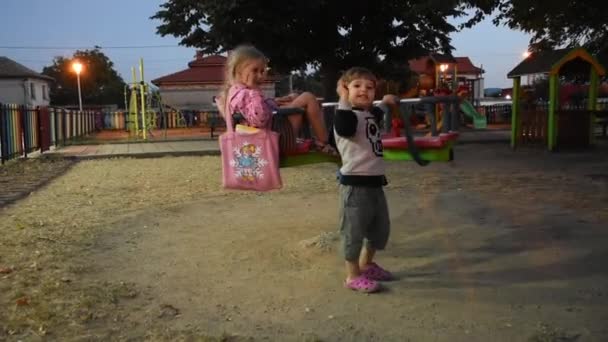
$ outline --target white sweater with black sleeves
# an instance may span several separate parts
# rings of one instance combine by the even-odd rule
[[[379,186],[386,185],[385,170],[385,164],[383,158],[383,149],[381,139],[381,129],[379,123],[384,111],[380,108],[376,107],[370,111],[358,108],[351,108],[348,104],[340,103],[336,112],[334,122],[334,131],[337,148],[342,158],[342,166],[340,170],[340,183],[346,185],[371,186]]]

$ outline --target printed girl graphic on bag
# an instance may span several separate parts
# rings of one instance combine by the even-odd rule
[[[253,182],[264,177],[263,169],[269,162],[260,157],[261,151],[261,146],[257,146],[246,142],[239,148],[234,148],[234,158],[231,162],[231,166],[234,168],[235,176],[239,179],[248,182]]]

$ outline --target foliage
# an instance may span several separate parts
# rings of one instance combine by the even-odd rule
[[[83,106],[92,105],[116,105],[120,106],[124,105],[124,91],[125,83],[114,69],[114,65],[106,55],[97,48],[91,50],[77,51],[74,53],[73,58],[55,57],[51,66],[44,67],[42,74],[50,76],[56,80],[55,84],[51,87],[51,104],[56,105],[73,105],[78,104],[78,95],[77,76],[72,67],[73,62],[77,60],[84,65],[80,77]]]
[[[532,34],[531,43],[533,50],[539,50],[567,46],[577,46],[582,45],[586,47],[593,53],[608,53],[608,22],[605,17],[608,12],[608,1],[584,0],[573,1],[565,0],[555,0],[551,1],[537,0],[499,0],[498,5],[499,14],[493,19],[495,24],[505,24],[514,29],[518,29]]]
[[[461,17],[468,13],[474,13],[464,21],[463,26],[470,27],[493,9],[494,0],[447,0],[378,1],[316,0],[299,1],[281,0],[167,0],[152,18],[161,20],[156,32],[163,36],[172,35],[181,38],[181,44],[198,48],[208,54],[225,52],[241,44],[247,43],[255,45],[269,57],[272,68],[280,73],[306,69],[311,67],[321,72],[326,96],[335,97],[335,83],[341,71],[353,66],[366,66],[385,79],[401,80],[409,75],[407,65],[409,59],[424,55],[431,51],[450,53],[452,48],[449,35],[458,29],[446,20],[450,17]]]

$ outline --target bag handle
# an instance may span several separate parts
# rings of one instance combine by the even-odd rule
[[[225,104],[224,102],[225,119],[228,133],[233,133],[234,131],[231,111],[229,107],[229,100],[227,96],[226,95]]]
[[[225,113],[226,111],[225,119],[227,126],[227,132],[229,133],[233,133],[234,131],[232,113],[229,107],[229,101],[230,101],[237,95],[246,88],[240,88],[229,99],[226,96],[224,107]]]

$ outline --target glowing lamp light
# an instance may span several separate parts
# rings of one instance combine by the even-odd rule
[[[78,74],[80,74],[83,68],[83,65],[79,62],[74,62],[72,66],[73,70]]]
[[[439,67],[441,71],[441,72],[445,72],[448,68],[448,65],[446,64],[441,64]]]

